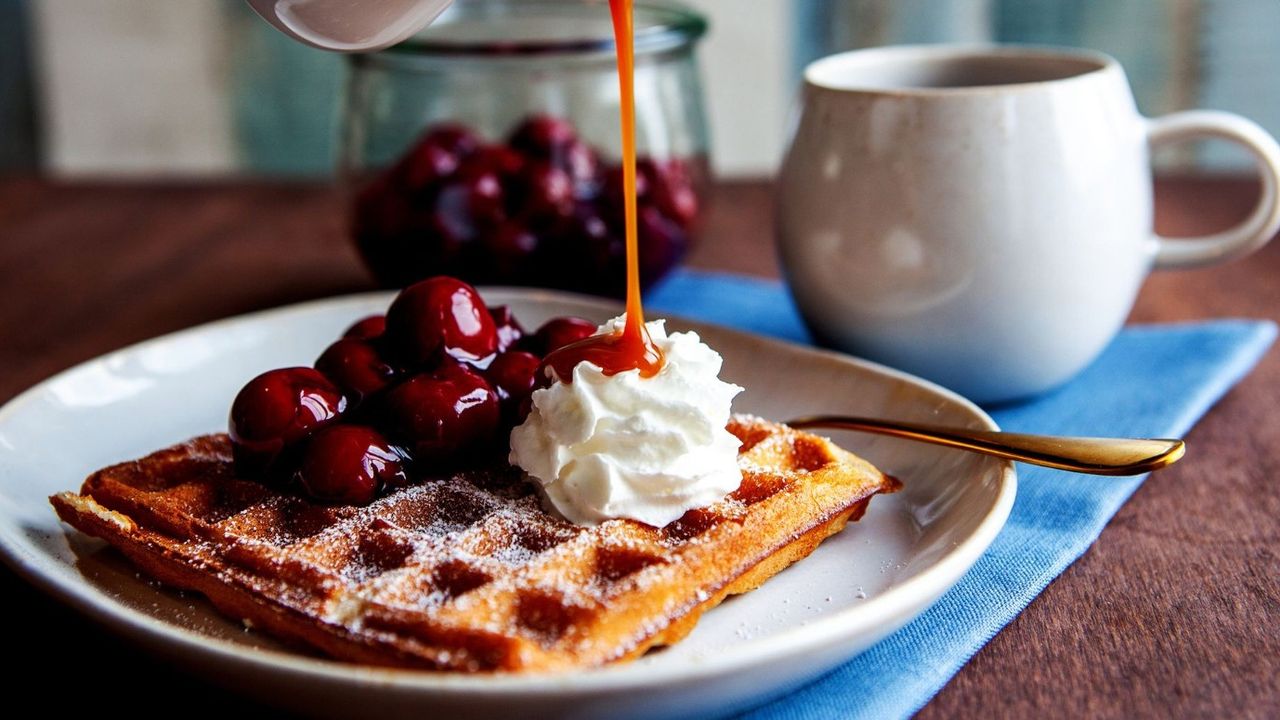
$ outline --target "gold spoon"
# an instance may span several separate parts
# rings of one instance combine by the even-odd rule
[[[793,429],[824,428],[868,432],[941,445],[1063,470],[1099,475],[1136,475],[1167,467],[1184,456],[1185,442],[1177,439],[1140,439],[1043,436],[1017,433],[974,430],[914,423],[834,415],[817,415],[798,418],[787,422]]]

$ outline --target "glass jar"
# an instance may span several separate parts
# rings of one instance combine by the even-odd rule
[[[349,56],[338,171],[349,191],[352,235],[364,259],[381,284],[395,288],[438,273],[454,275],[474,283],[536,285],[621,296],[625,284],[620,159],[619,90],[608,4],[586,0],[474,0],[459,3],[435,24],[405,43],[375,54]],[[639,227],[642,281],[650,284],[673,268],[690,247],[704,207],[708,141],[703,101],[694,50],[707,25],[699,15],[672,4],[635,4],[637,146],[639,154]]]

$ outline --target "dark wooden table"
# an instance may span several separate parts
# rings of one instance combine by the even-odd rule
[[[973,659],[920,714],[928,719],[958,716],[1163,717],[1276,717],[1280,711],[1280,356],[1273,350],[1256,370],[1203,419],[1188,438],[1191,450],[1185,462],[1147,482],[1119,512],[1097,543]],[[54,183],[33,179],[0,180],[0,401],[74,363],[149,337],[237,313],[372,287],[342,233],[340,207],[328,190],[312,186],[245,183]],[[237,696],[166,667],[43,595],[0,567],[0,590],[10,622],[7,655],[21,661],[10,688],[34,688],[55,677],[66,683],[62,668],[86,668],[74,655],[106,664],[104,670],[80,675],[54,699],[58,708],[127,693],[129,706],[141,713],[162,709],[153,688],[191,695],[209,712],[245,710]],[[1148,281],[1131,318],[1138,323],[1238,316],[1280,319],[1280,241],[1248,259],[1218,268],[1157,274]],[[756,182],[719,185],[704,240],[689,262],[695,267],[777,276],[771,238],[770,185]],[[1159,184],[1158,227],[1167,234],[1196,234],[1224,226],[1245,214],[1258,190],[1250,181],[1182,179]]]

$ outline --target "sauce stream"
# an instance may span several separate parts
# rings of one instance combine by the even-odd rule
[[[573,368],[581,362],[588,361],[602,368],[606,376],[638,368],[642,377],[652,377],[661,370],[664,360],[661,350],[654,345],[645,327],[640,294],[637,219],[634,78],[634,37],[632,0],[609,0],[617,49],[617,62],[620,92],[621,135],[623,155],[623,188],[625,217],[627,284],[625,325],[620,333],[593,336],[554,351],[545,358],[543,366],[553,368],[562,382],[571,382]]]

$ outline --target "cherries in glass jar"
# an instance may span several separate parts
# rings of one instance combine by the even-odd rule
[[[566,119],[537,114],[517,125],[503,143],[485,144],[474,132],[453,123],[430,127],[399,161],[363,186],[354,199],[353,233],[360,251],[381,284],[399,288],[429,276],[450,274],[472,282],[549,286],[621,297],[625,287],[624,226],[619,165],[605,162]],[[684,159],[639,159],[638,195],[641,213],[648,219],[640,225],[641,283],[650,284],[674,267],[684,256],[701,208],[695,182],[696,166]]]
[[[595,324],[576,318],[554,318],[529,334],[507,307],[488,307],[473,286],[443,275],[418,282],[402,291],[384,315],[371,315],[354,323],[320,355],[313,368],[297,367],[272,370],[255,377],[235,396],[228,424],[238,476],[291,487],[321,503],[366,504],[380,495],[408,484],[412,476],[434,476],[485,457],[505,458],[508,433],[527,413],[531,395],[540,380],[536,376],[546,352],[594,333]]]

